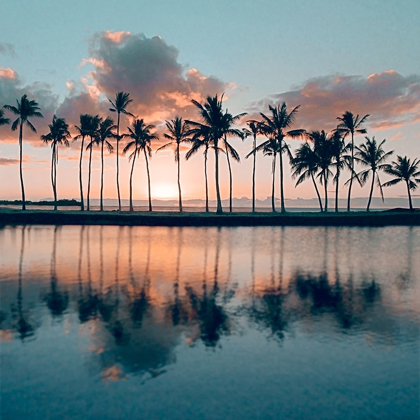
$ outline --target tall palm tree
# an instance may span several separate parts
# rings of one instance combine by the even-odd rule
[[[214,147],[215,153],[215,179],[216,187],[217,209],[217,213],[223,213],[221,201],[219,179],[219,143],[225,136],[236,135],[237,130],[232,128],[232,124],[238,120],[243,114],[232,116],[226,112],[223,112],[223,93],[220,98],[216,94],[214,97],[208,96],[204,104],[199,103],[198,101],[192,100],[192,103],[197,107],[202,120],[202,122],[187,120],[187,123],[194,129],[203,130],[207,130],[210,139]]]
[[[205,187],[205,194],[206,212],[209,212],[208,182],[207,170],[207,166],[208,152],[211,146],[211,142],[210,137],[207,130],[200,130],[191,132],[195,134],[192,139],[192,146],[186,154],[186,160],[188,160],[200,149],[205,148],[203,153],[204,157],[204,165]]]
[[[262,113],[260,113],[262,120],[259,124],[260,131],[269,138],[268,142],[271,142],[271,139],[275,139],[279,143],[280,167],[280,184],[281,206],[281,212],[285,213],[284,192],[284,180],[283,157],[283,153],[287,153],[291,161],[293,157],[288,146],[285,141],[286,137],[297,138],[304,134],[305,130],[301,129],[298,129],[286,131],[294,122],[300,105],[296,106],[289,114],[286,104],[283,102],[282,104],[274,107],[270,105],[269,109],[271,113],[270,117]]]
[[[319,160],[317,155],[315,151],[311,145],[306,142],[297,149],[296,154],[292,162],[292,170],[293,168],[292,177],[297,179],[296,186],[300,185],[304,181],[309,178],[312,180],[318,199],[321,212],[323,212],[323,207],[321,198],[315,178],[316,175],[319,169]]]
[[[346,167],[350,167],[351,158],[348,154],[352,145],[346,144],[344,139],[340,133],[336,129],[331,136],[331,143],[333,159],[332,165],[336,167],[336,172],[333,180],[336,186],[335,191],[335,212],[339,212],[339,186],[340,176],[342,171]]]
[[[36,129],[33,124],[28,119],[32,117],[44,118],[41,112],[37,102],[33,100],[29,100],[26,94],[21,97],[20,101],[16,100],[18,106],[6,105],[3,107],[19,117],[12,123],[11,131],[16,131],[19,125],[19,138],[20,160],[20,178],[22,197],[22,210],[26,209],[25,195],[23,177],[23,170],[22,166],[23,160],[23,125],[26,123],[32,131],[36,133]]]
[[[384,187],[394,186],[400,182],[405,182],[407,189],[409,201],[409,206],[410,210],[413,210],[411,192],[417,189],[418,184],[420,184],[420,161],[417,157],[412,161],[406,156],[402,157],[397,155],[397,161],[394,161],[389,165],[385,168],[385,172],[395,178],[383,184]]]
[[[180,178],[180,149],[181,143],[191,142],[193,140],[189,137],[190,133],[190,128],[187,122],[182,119],[182,117],[176,117],[170,121],[166,121],[166,125],[168,132],[164,134],[164,137],[170,141],[157,149],[157,152],[173,145],[175,145],[174,155],[175,161],[177,164],[177,169],[178,173],[177,178],[179,197],[179,211],[182,212],[183,211],[182,202],[181,183]]]
[[[86,150],[89,150],[89,154],[88,177],[87,200],[87,210],[90,211],[90,200],[91,178],[91,168],[92,156],[93,146],[99,144],[98,136],[98,132],[101,119],[98,115],[92,117],[89,123],[88,134],[90,141],[86,147]]]
[[[89,132],[91,123],[93,116],[86,114],[82,114],[84,115],[80,115],[80,122],[79,126],[74,126],[78,134],[74,138],[75,141],[81,139],[81,145],[79,163],[79,183],[81,202],[81,210],[84,211],[84,199],[83,190],[82,167],[82,161],[84,149],[84,142],[85,138],[89,136]]]
[[[128,129],[129,132],[123,135],[123,137],[128,137],[132,140],[123,148],[123,154],[127,153],[130,149],[134,148],[134,151],[129,155],[129,159],[132,160],[132,166],[130,174],[130,211],[133,211],[132,190],[132,180],[136,155],[137,157],[142,151],[144,154],[146,165],[148,181],[149,205],[149,211],[152,211],[151,192],[151,187],[148,156],[151,158],[152,154],[151,141],[160,139],[156,133],[151,133],[151,130],[155,129],[155,126],[150,124],[146,125],[143,119],[136,119]]]
[[[113,153],[112,152],[114,148],[112,144],[107,140],[113,138],[117,138],[113,131],[116,129],[116,126],[111,118],[108,117],[104,120],[100,119],[100,124],[98,132],[98,141],[101,147],[101,175],[100,198],[100,210],[103,211],[103,197],[104,175],[104,146],[106,146],[109,153]]]
[[[130,98],[130,94],[121,91],[116,93],[115,100],[108,99],[112,106],[110,109],[111,112],[117,112],[117,140],[116,153],[117,165],[116,178],[118,201],[119,207],[119,211],[121,211],[121,201],[119,181],[119,141],[121,140],[120,133],[119,128],[120,130],[120,115],[123,114],[133,117],[135,116],[126,110],[127,106],[133,101]]]
[[[367,167],[367,169],[361,171],[356,175],[361,185],[365,184],[369,176],[370,172],[372,172],[372,179],[368,203],[367,206],[367,211],[369,211],[372,197],[375,180],[377,181],[381,194],[382,200],[384,200],[382,185],[379,176],[379,171],[387,169],[389,165],[384,162],[393,154],[393,151],[385,152],[382,147],[386,140],[384,139],[378,144],[375,138],[369,139],[369,137],[365,137],[366,141],[360,147],[356,146],[355,160],[363,166]]]
[[[68,129],[69,127],[64,118],[57,118],[55,114],[53,117],[52,123],[48,125],[49,129],[49,133],[45,135],[41,135],[41,139],[46,143],[51,142],[52,157],[51,158],[51,180],[54,197],[54,210],[57,210],[57,175],[58,153],[58,146],[63,144],[67,147],[69,147],[69,143],[70,133]]]
[[[347,207],[347,211],[350,211],[351,207],[350,205],[351,201],[351,193],[354,175],[354,134],[366,134],[367,130],[362,127],[363,124],[369,116],[367,113],[364,117],[360,118],[359,114],[355,115],[349,111],[346,111],[341,117],[337,117],[337,120],[340,121],[336,129],[344,138],[350,134],[351,136],[351,176],[349,185]]]
[[[252,135],[253,137],[253,145],[252,149],[254,150],[257,147],[256,142],[257,135],[260,133],[259,126],[257,121],[249,120],[251,121],[247,121],[247,126],[248,124],[249,130],[244,128],[245,135]],[[256,153],[254,153],[253,155],[253,159],[252,182],[252,212],[255,212],[256,185]]]

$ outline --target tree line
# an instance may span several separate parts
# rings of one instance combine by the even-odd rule
[[[184,142],[191,146],[185,156],[187,161],[198,151],[203,151],[204,161],[205,195],[206,211],[209,211],[207,163],[209,150],[215,155],[215,179],[217,206],[217,213],[223,212],[220,190],[219,162],[220,154],[225,155],[229,173],[229,211],[232,212],[233,190],[233,178],[231,159],[240,162],[240,156],[231,143],[231,138],[236,137],[243,140],[249,137],[253,138],[252,149],[245,158],[252,157],[252,211],[255,212],[256,190],[256,157],[258,152],[272,158],[272,211],[276,213],[275,188],[277,157],[279,157],[280,199],[281,213],[285,213],[284,174],[284,155],[289,159],[292,170],[292,178],[296,180],[296,186],[307,180],[312,180],[321,212],[328,212],[328,185],[332,182],[335,186],[335,211],[338,212],[339,183],[344,172],[348,172],[347,212],[351,210],[351,197],[354,180],[363,186],[370,180],[370,188],[367,208],[369,212],[374,188],[376,182],[383,200],[383,188],[403,182],[407,188],[409,207],[413,210],[411,193],[420,183],[420,162],[418,158],[411,159],[406,156],[397,156],[393,162],[388,162],[394,151],[384,151],[385,139],[379,142],[373,137],[368,137],[357,147],[354,136],[367,134],[364,124],[370,115],[360,116],[347,111],[337,118],[338,126],[329,133],[323,130],[308,131],[303,129],[292,129],[300,106],[296,106],[290,112],[285,103],[269,107],[268,113],[260,113],[260,120],[247,120],[245,129],[237,126],[246,113],[233,115],[223,108],[223,95],[207,96],[203,103],[191,100],[198,113],[198,120],[186,120],[179,116],[166,122],[166,131],[163,135],[168,142],[158,148],[156,152],[172,147],[177,168],[177,180],[179,199],[179,212],[183,211],[180,175],[181,171],[180,147]],[[133,177],[136,159],[143,154],[145,160],[148,184],[148,197],[149,211],[153,210],[149,161],[152,156],[152,144],[160,139],[154,124],[148,124],[127,110],[132,102],[129,93],[118,92],[113,100],[109,99],[111,112],[117,114],[116,124],[112,118],[86,114],[81,115],[73,141],[80,141],[79,180],[81,210],[90,210],[91,174],[92,153],[95,146],[99,146],[101,157],[100,207],[103,211],[104,164],[105,148],[109,154],[115,150],[111,140],[115,140],[116,164],[116,183],[119,212],[122,208],[120,188],[119,160],[121,140],[128,139],[122,150],[131,163],[129,182],[129,193],[130,211],[133,211]],[[36,134],[36,128],[29,119],[43,117],[38,103],[24,95],[14,105],[5,105],[0,111],[0,125],[10,124],[10,119],[5,116],[3,108],[9,111],[17,117],[10,126],[12,131],[19,131],[19,169],[22,199],[22,210],[26,209],[25,191],[23,177],[23,129],[25,125]],[[68,125],[65,120],[54,115],[48,133],[41,135],[41,139],[51,146],[51,181],[54,197],[54,207],[57,211],[57,166],[60,146],[69,147],[71,136]],[[82,170],[83,157],[88,152],[88,178],[85,207]],[[133,119],[126,132],[120,133],[121,114],[127,115]],[[286,139],[303,139],[301,146],[293,153]],[[383,172],[392,177],[390,181],[382,183],[379,176]],[[258,135],[264,136],[265,140],[257,145]],[[323,186],[323,200],[318,186]],[[362,168],[356,171],[356,163]]]

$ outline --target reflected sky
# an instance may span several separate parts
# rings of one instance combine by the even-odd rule
[[[300,228],[294,227],[218,228],[127,227],[97,226],[29,226],[0,229],[1,309],[0,313],[2,413],[6,418],[96,418],[117,418],[123,414],[162,418],[183,418],[240,416],[251,418],[257,416],[276,417],[281,414],[290,418],[416,418],[419,409],[420,229],[411,227],[369,228]],[[211,407],[219,401],[223,402],[215,412]]]

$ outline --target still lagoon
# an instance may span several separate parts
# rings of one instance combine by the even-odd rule
[[[0,257],[1,419],[118,419],[123,418],[190,419],[263,418],[307,419],[419,419],[420,370],[420,227],[360,228],[301,228],[297,227],[215,228],[126,227],[109,226],[19,226],[0,229]]]

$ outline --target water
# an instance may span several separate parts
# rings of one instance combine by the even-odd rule
[[[1,419],[64,419],[174,418],[401,419],[419,419],[420,365],[420,229],[407,227],[373,228],[196,228],[68,226],[29,226],[0,229],[1,329]]]

